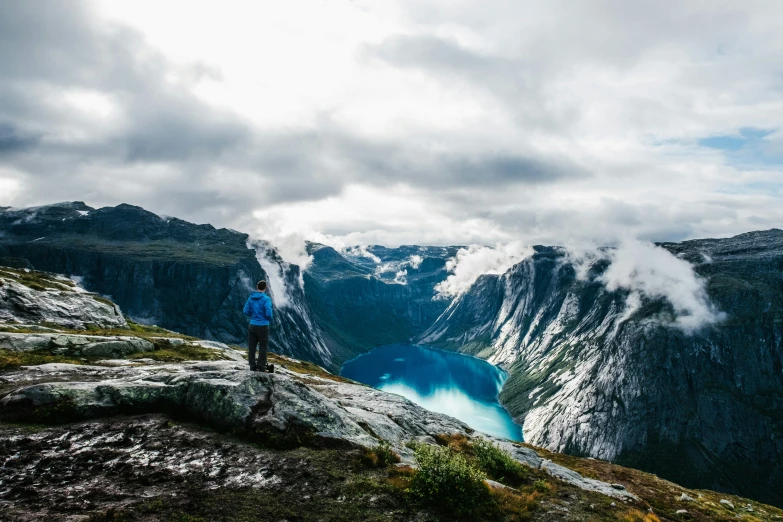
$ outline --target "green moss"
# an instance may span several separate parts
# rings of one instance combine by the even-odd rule
[[[82,364],[85,361],[71,357],[54,355],[48,350],[24,351],[26,352],[13,351],[5,349],[0,349],[0,371],[8,370],[22,366],[31,366],[52,363]]]
[[[116,308],[116,304],[112,301],[99,295],[94,294],[90,296],[97,302],[98,302],[106,305],[113,308]]]
[[[157,361],[170,363],[174,362],[195,361],[205,361],[226,360],[220,351],[191,344],[177,345],[171,345],[164,342],[156,341],[157,350],[150,352],[142,352],[131,354],[126,358],[130,360],[141,359],[151,359]]]
[[[76,285],[72,281],[58,278],[53,274],[44,272],[6,267],[0,267],[0,277],[6,277],[37,291],[55,290],[62,291],[72,291]]]

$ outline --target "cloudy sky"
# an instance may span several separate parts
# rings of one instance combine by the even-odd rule
[[[560,243],[582,239],[607,241],[624,235],[657,241],[723,235],[783,225],[783,1],[696,1],[344,0],[229,1],[0,1],[0,206],[25,206],[79,199],[94,207],[129,202],[159,213],[238,229],[266,237],[294,234],[346,243],[431,244]]]

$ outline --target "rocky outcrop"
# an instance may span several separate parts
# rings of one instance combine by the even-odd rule
[[[470,437],[491,437],[477,433],[461,422],[448,416],[427,411],[402,397],[359,385],[281,369],[275,375],[248,371],[245,364],[228,361],[180,363],[179,365],[85,366],[65,364],[45,364],[3,374],[0,381],[6,388],[11,385],[17,388],[0,400],[0,419],[20,421],[55,422],[82,420],[119,414],[164,412],[187,417],[212,426],[283,447],[307,443],[329,447],[357,447],[372,448],[382,441],[389,443],[407,462],[412,463],[412,451],[406,443],[416,440],[435,444],[434,435],[460,434]],[[532,449],[504,440],[492,439],[521,463],[545,471],[559,479],[584,489],[620,499],[637,498],[632,494],[600,481],[591,479],[541,458]],[[26,380],[37,383],[25,386]]]
[[[106,300],[85,291],[69,279],[62,276],[32,271],[28,269],[16,269],[0,266],[0,323],[10,323],[25,324],[41,322],[73,329],[84,329],[88,326],[103,328],[127,328],[127,322],[118,308]]]
[[[0,332],[0,348],[12,351],[25,351],[48,350],[55,355],[78,357],[82,356],[118,358],[137,353],[150,352],[155,349],[154,343],[137,337],[125,336],[96,336],[55,333],[36,333],[32,334]]]
[[[610,263],[601,257],[587,267],[576,267],[565,249],[536,247],[536,253],[501,276],[482,276],[468,293],[458,298],[421,339],[428,344],[475,353],[510,370],[510,376],[499,398],[523,425],[526,441],[556,451],[611,460],[647,470],[689,486],[736,492],[782,506],[781,485],[783,477],[783,232],[775,229],[722,240],[707,240],[661,245],[675,255],[692,263],[697,273],[706,280],[706,294],[715,308],[725,314],[724,320],[688,332],[675,326],[671,304],[661,299],[643,297],[637,308],[629,310],[627,290],[609,290],[601,280]]]

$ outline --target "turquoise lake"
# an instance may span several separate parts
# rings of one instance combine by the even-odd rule
[[[379,347],[348,362],[341,369],[341,375],[381,390],[400,395],[429,410],[449,415],[462,421],[475,429],[492,435],[517,441],[523,440],[521,427],[515,424],[506,410],[498,403],[497,396],[507,376],[504,371],[481,359],[456,353],[420,346],[404,344],[394,344]]]

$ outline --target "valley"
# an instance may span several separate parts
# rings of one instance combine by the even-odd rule
[[[271,246],[238,232],[161,217],[129,205],[94,209],[79,202],[0,212],[0,263],[66,274],[81,281],[88,290],[113,298],[130,318],[205,339],[233,344],[243,343],[245,320],[239,310],[255,280],[268,277],[274,302],[288,303],[277,307],[271,343],[277,353],[318,364],[335,373],[350,360],[378,346],[409,342],[478,356],[509,372],[499,399],[520,426],[528,443],[557,452],[626,464],[693,487],[734,493],[783,506],[783,340],[783,231],[750,232],[733,238],[660,244],[653,253],[685,263],[704,287],[685,294],[696,296],[684,311],[665,294],[611,283],[612,272],[623,261],[606,250],[581,258],[564,248],[536,246],[531,255],[501,274],[480,276],[467,291],[452,299],[438,297],[434,288],[451,274],[447,266],[460,247],[372,247],[342,251],[312,242],[306,247],[313,260],[305,269],[286,263]],[[266,275],[273,269],[280,285]]]

